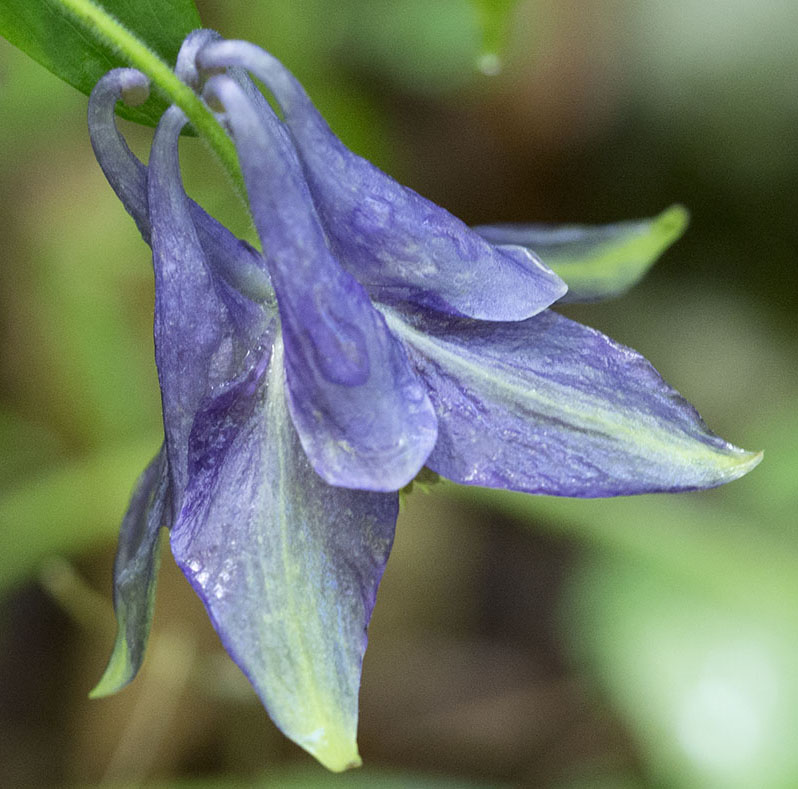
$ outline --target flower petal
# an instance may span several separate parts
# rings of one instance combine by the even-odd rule
[[[450,313],[488,320],[520,320],[534,315],[561,297],[567,289],[563,282],[532,255],[521,266],[515,258],[494,247],[445,210],[397,182],[365,160],[348,150],[329,128],[294,77],[275,58],[254,45],[241,41],[224,41],[209,45],[198,54],[198,64],[207,69],[236,66],[246,68],[271,89],[285,114],[285,120],[300,153],[308,181],[328,233],[342,264],[378,299],[390,303],[407,301]]]
[[[390,327],[406,342],[438,412],[440,438],[426,465],[455,482],[562,496],[597,497],[648,492],[688,490],[716,486],[743,475],[758,463],[762,455],[742,451],[710,432],[692,406],[669,386],[643,357],[598,332],[549,311],[522,323],[481,323],[459,319],[416,317],[414,323],[386,311]]]
[[[207,393],[215,386],[235,376],[238,365],[249,348],[240,340],[235,323],[213,277],[191,216],[189,204],[181,183],[178,155],[178,137],[186,119],[179,107],[171,107],[163,116],[156,130],[148,170],[148,204],[152,229],[151,238],[155,276],[155,355],[161,389],[167,453],[173,490],[172,503],[176,517],[185,485],[188,439],[196,412]]]
[[[285,360],[291,414],[305,450],[316,471],[330,484],[354,488],[388,491],[400,489],[415,476],[435,443],[436,423],[433,408],[402,347],[390,332],[359,283],[342,269],[330,251],[292,146],[276,129],[278,120],[258,113],[237,84],[227,77],[216,76],[207,81],[206,91],[220,100],[227,111],[226,119],[233,133],[250,199],[251,208],[277,296],[285,344]]]
[[[535,252],[556,273],[568,284],[568,292],[560,301],[567,302],[595,301],[621,295],[638,282],[668,247],[681,237],[688,225],[688,213],[681,205],[673,205],[655,218],[592,226],[566,225],[483,225],[473,227],[475,231],[494,244],[520,246]]]
[[[330,487],[310,468],[287,411],[282,344],[278,335],[269,361],[268,349],[258,367],[213,400],[198,417],[191,439],[190,481],[183,513],[171,532],[172,553],[204,603],[227,651],[252,683],[276,725],[331,770],[340,770],[359,764],[356,741],[358,691],[368,623],[391,544],[398,507],[398,494],[384,494]]]
[[[160,559],[159,532],[167,517],[168,479],[166,452],[163,446],[159,453],[144,471],[138,481],[122,524],[114,567],[114,606],[117,622],[117,634],[111,657],[102,677],[90,695],[96,698],[115,693],[130,682],[138,672],[143,660],[153,614],[157,576]]]
[[[135,222],[144,240],[149,244],[151,233],[147,193],[147,168],[130,150],[115,123],[115,108],[117,101],[142,92],[145,96],[149,85],[147,77],[134,69],[114,69],[106,74],[96,85],[89,99],[88,120],[91,142],[97,159],[109,183]],[[273,293],[261,256],[249,244],[237,238],[193,201],[189,201],[189,210],[202,246],[214,271],[235,289],[262,305],[273,305]]]

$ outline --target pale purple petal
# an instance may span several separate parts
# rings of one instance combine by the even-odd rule
[[[389,325],[406,343],[435,405],[439,422],[438,442],[426,463],[431,469],[456,482],[563,496],[598,497],[648,492],[687,490],[714,486],[736,479],[757,464],[761,456],[738,449],[709,431],[693,407],[668,385],[642,356],[596,331],[548,311],[529,320],[515,323],[490,323],[420,316],[409,318],[388,311]]]
[[[515,245],[536,252],[568,285],[568,293],[563,297],[562,302],[594,301],[619,296],[639,281],[667,248],[680,238],[687,226],[689,215],[681,205],[674,205],[655,217],[603,225],[529,225],[505,224],[476,226],[474,230],[494,244]]]
[[[199,416],[192,433],[189,466],[190,480],[181,517],[170,533],[173,554],[205,605],[227,651],[251,681],[276,725],[333,771],[359,764],[356,745],[357,703],[367,627],[391,544],[398,507],[398,495],[352,490],[327,485],[309,465],[287,411],[282,345],[278,334],[271,356],[267,347],[256,367],[212,400]]]
[[[286,369],[291,413],[305,451],[317,472],[330,484],[373,490],[396,490],[411,480],[422,466],[436,439],[435,415],[422,384],[411,369],[402,345],[392,336],[361,285],[340,266],[330,250],[293,149],[276,128],[277,120],[257,112],[235,81],[219,76],[210,78],[205,90],[222,102],[239,153],[255,222],[259,233],[277,297],[286,352]]]
[[[564,295],[567,286],[534,256],[529,256],[524,264],[492,245],[444,209],[398,183],[365,160],[349,151],[335,136],[309,100],[302,87],[277,59],[253,45],[240,41],[222,41],[200,50],[197,63],[208,69],[237,66],[247,68],[272,91],[285,114],[285,121],[296,143],[312,191],[334,249],[341,262],[378,300],[390,303],[407,301],[437,310],[489,320],[516,320],[531,317]]]
[[[228,318],[225,302],[218,290],[196,231],[180,178],[177,143],[179,134],[185,120],[181,110],[173,106],[164,114],[155,133],[148,172],[148,201],[152,230],[153,261],[155,274],[155,352],[162,397],[164,425],[173,492],[173,506],[176,514],[185,487],[188,437],[198,406],[213,386],[232,377],[243,352],[233,323]]]

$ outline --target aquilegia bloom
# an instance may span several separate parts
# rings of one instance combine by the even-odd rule
[[[539,244],[574,287],[571,298],[598,298],[622,291],[638,274],[625,267],[604,278],[589,261],[595,251],[633,239],[637,266],[641,251],[653,224],[633,223],[598,229],[489,226],[471,229],[346,149],[315,110],[301,86],[278,61],[255,46],[199,31],[185,40],[176,71],[216,109],[236,145],[262,253],[236,238],[184,195],[176,145],[186,117],[174,106],[162,116],[146,167],[133,156],[114,126],[114,104],[146,97],[147,79],[129,68],[111,72],[98,83],[90,99],[89,122],[94,151],[110,182],[153,250],[156,290],[154,335],[164,417],[164,447],[140,479],[122,527],[114,574],[114,597],[119,627],[114,653],[95,695],[113,692],[131,680],[141,664],[152,612],[159,528],[169,526],[172,554],[202,600],[227,650],[252,683],[278,727],[333,770],[356,764],[357,698],[368,623],[393,537],[399,493],[425,465],[455,482],[554,495],[592,497],[709,487],[740,477],[760,460],[710,433],[698,415],[639,354],[547,308],[566,293],[566,284],[530,250]],[[280,121],[246,72],[264,82],[285,115]],[[681,221],[677,210],[657,219],[658,233]]]

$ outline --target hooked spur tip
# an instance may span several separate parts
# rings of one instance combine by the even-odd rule
[[[209,77],[203,88],[202,97],[208,106],[215,112],[223,114],[226,110],[220,94],[222,93],[226,78],[221,74],[214,74]]]
[[[211,29],[202,28],[192,31],[184,40],[177,57],[175,72],[180,79],[197,91],[201,86],[202,78],[196,62],[197,56],[201,49],[211,43],[221,40],[221,34]]]
[[[148,77],[140,71],[133,69],[121,69],[119,77],[120,83],[120,97],[127,105],[132,107],[139,106],[145,102],[149,97],[150,93],[150,85]]]

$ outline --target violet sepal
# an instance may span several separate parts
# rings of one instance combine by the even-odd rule
[[[398,508],[398,494],[358,491],[327,485],[313,470],[302,448],[287,409],[282,340],[277,332],[272,347],[264,347],[258,364],[211,400],[197,418],[190,442],[189,483],[181,516],[171,531],[172,552],[206,607],[226,649],[252,683],[277,726],[331,770],[339,771],[360,764],[356,742],[358,695],[367,628],[378,586],[390,550]]]
[[[641,280],[666,249],[681,237],[688,224],[688,213],[681,205],[673,205],[654,218],[620,222],[604,225],[581,225],[503,224],[475,226],[473,229],[492,243],[517,245],[534,252],[568,284],[568,291],[560,302],[591,302],[619,296]]]
[[[201,49],[196,59],[200,68],[208,70],[234,66],[247,69],[268,86],[285,114],[285,123],[295,141],[315,202],[340,263],[366,287],[374,298],[387,303],[408,301],[420,306],[486,320],[517,320],[529,317],[548,307],[566,292],[566,285],[533,254],[525,251],[523,262],[492,245],[444,209],[397,182],[364,159],[349,151],[330,129],[295,78],[274,56],[245,41],[220,41]]]
[[[400,343],[393,337],[362,286],[340,266],[329,247],[295,153],[277,127],[277,118],[257,112],[240,87],[230,77],[216,76],[207,80],[206,91],[222,103],[238,150],[253,215],[277,297],[285,349],[285,361],[290,411],[304,448],[315,470],[330,484],[369,490],[396,491],[414,478],[435,443],[436,421],[432,406]]]
[[[638,353],[589,328],[549,311],[523,322],[494,323],[419,314],[408,316],[386,310],[390,326],[404,341],[429,389],[439,419],[438,443],[426,462],[429,468],[454,482],[535,493],[585,498],[704,488],[720,485],[744,475],[760,461],[762,454],[742,451],[710,432],[694,408],[660,377],[654,368]]]

